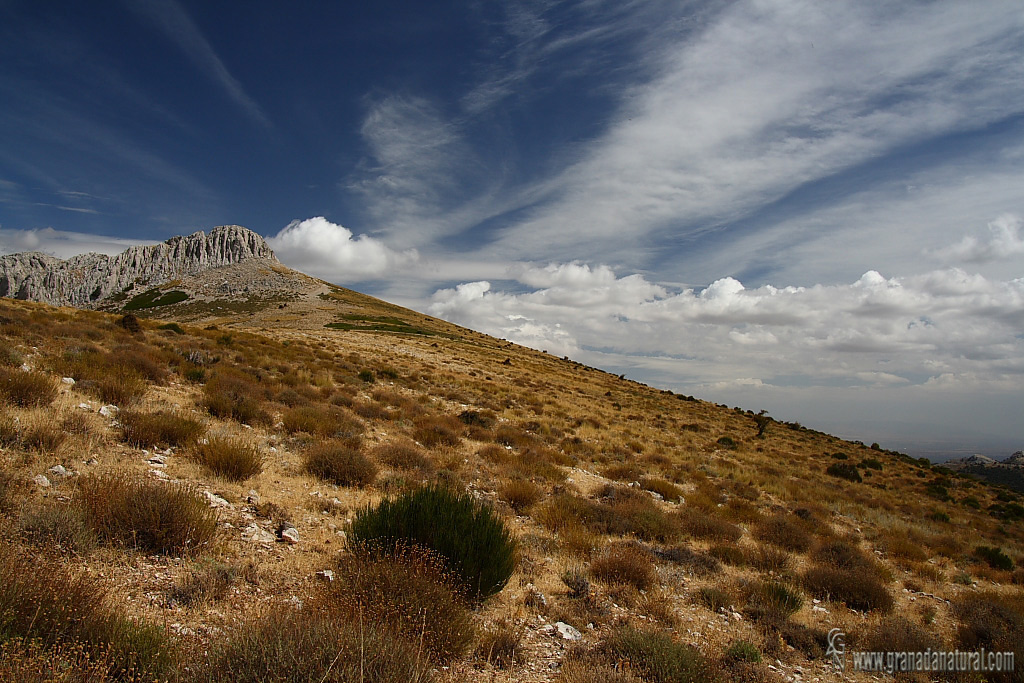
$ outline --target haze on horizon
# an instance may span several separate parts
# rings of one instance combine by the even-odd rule
[[[1018,1],[964,2],[642,1],[379,2],[368,5],[292,6],[261,0],[230,8],[182,0],[83,3],[0,1],[0,254],[39,249],[62,257],[93,250],[108,253],[222,224],[240,224],[264,234],[284,264],[460,324],[665,388],[918,455],[984,454],[1001,459],[1024,446],[1024,14]]]

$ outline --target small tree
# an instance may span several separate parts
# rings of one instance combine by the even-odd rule
[[[758,430],[756,436],[762,438],[768,426],[772,422],[772,418],[767,415],[767,411],[761,410],[759,413],[753,416],[753,420],[754,420]]]

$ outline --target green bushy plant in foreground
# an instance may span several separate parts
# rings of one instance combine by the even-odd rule
[[[459,578],[470,598],[482,600],[494,595],[503,588],[514,571],[517,559],[517,543],[505,524],[492,509],[476,501],[471,495],[457,492],[440,485],[432,485],[383,501],[376,507],[369,507],[359,511],[351,525],[350,537],[354,542],[377,546],[384,549],[407,543],[420,545],[439,554]]]

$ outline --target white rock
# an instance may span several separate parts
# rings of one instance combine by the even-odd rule
[[[110,418],[115,416],[119,413],[119,409],[116,405],[110,404],[102,406],[99,410],[99,413],[104,417]]]
[[[23,372],[31,372],[32,368],[27,364],[24,364],[24,363],[20,366],[20,370]]]
[[[328,569],[324,570],[320,570],[316,572],[316,577],[321,580],[327,583],[332,583],[335,578],[335,573],[331,570]]]
[[[247,494],[246,502],[253,505],[258,505],[260,501],[260,497],[257,491],[253,489],[250,489]]]
[[[150,475],[158,479],[166,481],[166,480],[170,480],[170,476],[165,472],[161,470],[157,469],[151,469],[149,472]]]
[[[281,533],[281,539],[291,545],[296,545],[299,541],[299,535],[298,530],[292,527],[284,529]]]
[[[276,537],[268,531],[259,527],[256,523],[252,523],[243,530],[242,535],[243,539],[255,543],[271,544],[276,542]]]
[[[87,403],[80,403],[77,407],[82,410],[88,411],[92,411],[92,406]]]
[[[209,491],[204,491],[203,495],[210,507],[219,508],[232,508],[231,504],[225,499]]]
[[[570,625],[559,621],[554,625],[563,639],[571,641],[581,640],[582,634],[577,629]]]
[[[164,456],[158,455],[154,455],[146,461],[155,466],[166,466],[166,460]]]
[[[53,479],[56,481],[69,477],[72,474],[68,470],[61,465],[58,464],[48,469],[48,471]]]
[[[69,385],[73,385],[77,382],[71,377],[62,377],[61,382],[64,384]]]
[[[51,486],[49,479],[45,475],[39,474],[41,475],[36,475],[33,479],[34,483],[43,488],[47,488]]]

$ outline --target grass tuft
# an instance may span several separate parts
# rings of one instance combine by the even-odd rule
[[[222,437],[212,437],[203,442],[195,444],[190,457],[216,475],[232,481],[243,481],[262,472],[264,464],[264,457],[259,447],[246,440]]]

